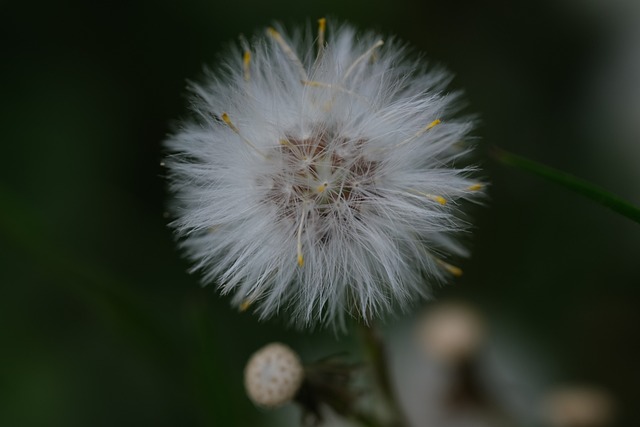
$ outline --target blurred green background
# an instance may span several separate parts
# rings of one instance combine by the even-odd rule
[[[0,2],[0,112],[2,119],[0,185],[0,426],[263,426],[265,412],[254,408],[244,395],[241,370],[252,351],[273,339],[288,342],[309,359],[353,346],[351,338],[327,332],[303,333],[286,328],[283,321],[258,322],[251,314],[239,314],[212,287],[202,288],[177,250],[163,214],[167,196],[161,167],[162,143],[173,121],[186,114],[185,81],[201,77],[203,64],[214,65],[218,54],[241,33],[250,34],[276,20],[290,27],[326,16],[396,35],[455,73],[454,88],[464,88],[472,111],[481,113],[480,150],[496,145],[578,175],[640,204],[640,9],[635,2],[566,0],[510,1],[288,1],[217,2],[212,0],[107,2],[60,1]],[[437,292],[437,298],[456,296],[472,301],[540,354],[528,355],[554,381],[582,381],[601,385],[615,394],[620,410],[620,425],[640,425],[636,401],[640,382],[639,285],[640,226],[565,190],[517,170],[508,169],[487,159],[482,162],[491,184],[488,207],[475,209],[477,228],[471,240],[473,257],[463,263],[465,276]]]

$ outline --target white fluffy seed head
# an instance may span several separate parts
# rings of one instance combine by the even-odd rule
[[[475,168],[460,166],[469,148],[464,141],[473,124],[466,118],[455,118],[459,94],[446,91],[450,75],[441,70],[427,70],[421,62],[407,57],[407,47],[393,40],[384,40],[374,33],[358,34],[348,25],[326,27],[322,20],[317,38],[302,30],[289,37],[281,30],[271,29],[231,51],[217,71],[191,86],[194,117],[182,123],[166,143],[170,153],[166,160],[175,200],[172,225],[181,238],[181,243],[205,282],[216,281],[222,293],[233,294],[233,303],[244,309],[253,307],[263,319],[285,310],[293,323],[307,325],[320,323],[342,325],[345,313],[367,320],[429,296],[431,286],[461,272],[444,260],[450,256],[464,256],[466,252],[453,236],[469,228],[460,215],[460,202],[482,196],[484,186],[472,177]]]
[[[546,422],[553,427],[606,427],[612,425],[614,420],[614,402],[610,394],[598,388],[589,386],[566,386],[557,389],[550,393],[543,402],[543,415]]]
[[[245,387],[248,397],[257,405],[267,407],[276,407],[284,404],[292,400],[298,391],[304,379],[304,369],[298,356],[290,347],[280,343],[271,343],[253,354],[245,367],[244,378]]]
[[[466,361],[475,355],[483,343],[485,335],[484,319],[474,308],[462,303],[447,302],[437,305],[426,312],[417,325],[417,340],[427,354],[445,363],[456,364]]]

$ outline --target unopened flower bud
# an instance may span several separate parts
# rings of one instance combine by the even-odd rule
[[[248,397],[257,405],[267,407],[276,407],[284,404],[292,400],[298,391],[304,379],[304,370],[298,355],[289,347],[280,343],[271,343],[254,353],[249,360],[245,368],[244,375],[245,387]]]

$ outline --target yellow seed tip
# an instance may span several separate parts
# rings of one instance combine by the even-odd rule
[[[227,126],[236,133],[239,134],[239,130],[238,129],[232,122],[229,117],[227,113],[226,112],[221,115],[221,118]]]
[[[455,277],[460,277],[464,274],[463,273],[462,269],[456,266],[443,262],[442,263],[443,267],[451,274]]]
[[[317,56],[318,54],[318,59],[322,56],[325,46],[325,36],[326,24],[326,20],[325,18],[321,18],[317,20],[318,24],[318,32],[317,43],[318,51]]]
[[[432,196],[433,200],[444,206],[445,204],[446,206],[447,201],[444,197],[435,195],[437,196]]]
[[[327,186],[326,184],[322,184],[316,188],[316,190],[319,194],[320,193],[324,192]]]
[[[298,254],[297,259],[298,266],[302,267],[304,264],[304,259],[302,255],[300,254]]]
[[[482,189],[483,187],[483,185],[479,183],[477,183],[468,187],[468,190],[471,191],[477,191]]]
[[[462,269],[456,266],[450,264],[438,258],[435,258],[435,261],[441,266],[448,272],[454,276],[456,277],[460,277],[464,274],[463,273]]]
[[[249,299],[246,299],[240,304],[239,309],[240,312],[244,312],[252,305],[253,301]]]
[[[440,119],[436,119],[427,126],[426,130],[432,129],[434,127],[441,123],[441,121]]]
[[[250,68],[251,54],[248,50],[244,52],[243,59],[243,70],[244,80],[248,82],[250,79]]]

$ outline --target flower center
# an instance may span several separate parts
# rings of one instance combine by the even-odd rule
[[[346,214],[352,215],[360,211],[363,204],[372,191],[374,173],[378,167],[378,162],[366,158],[363,152],[363,147],[366,141],[362,139],[354,140],[321,132],[307,138],[299,138],[288,136],[280,140],[280,144],[274,157],[278,158],[282,166],[275,175],[271,177],[272,189],[268,193],[268,200],[276,205],[281,216],[298,219],[301,214],[323,218],[334,216],[342,217]]]

